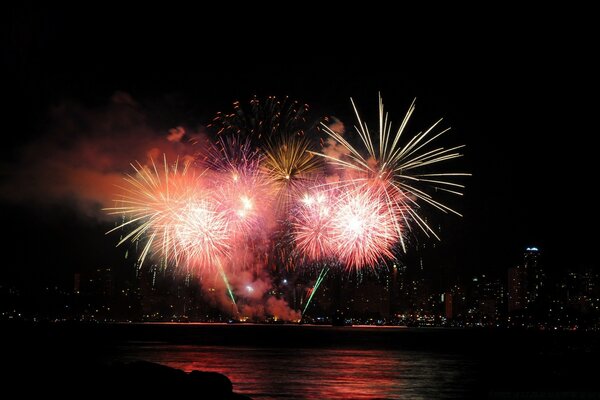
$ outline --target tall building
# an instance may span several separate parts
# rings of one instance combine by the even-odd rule
[[[472,301],[473,312],[481,316],[497,319],[503,313],[504,303],[504,294],[505,290],[501,281],[482,274],[482,275],[473,278]]]
[[[600,295],[600,288],[599,284],[600,282],[599,278],[599,274],[592,269],[588,267],[582,274],[583,287],[582,288],[584,295],[590,298],[596,297],[597,299]]]
[[[527,305],[527,275],[524,267],[518,265],[517,267],[509,268],[508,273],[508,280],[507,284],[508,288],[508,309],[509,313],[520,311],[526,309]]]
[[[541,300],[541,295],[544,289],[545,281],[545,275],[539,259],[540,255],[540,250],[536,247],[529,247],[525,249],[524,258],[524,267],[527,278],[527,303],[530,305],[537,303]]]
[[[545,288],[545,275],[540,262],[540,250],[536,247],[527,247],[525,250],[523,264],[508,270],[508,308],[509,312],[532,309],[540,303],[542,299],[542,295]]]
[[[445,292],[444,295],[445,316],[448,320],[453,319],[454,316],[453,311],[453,296],[451,292]]]
[[[93,271],[92,271],[86,284],[87,288],[87,292],[96,296],[103,297],[111,297],[114,293],[114,281],[112,269],[109,266],[104,268],[99,268]]]
[[[80,273],[76,273],[74,274],[73,285],[73,292],[74,294],[78,294],[80,293],[81,283],[81,275]]]
[[[567,278],[563,284],[563,288],[566,290],[565,303],[572,309],[581,312],[591,309],[598,309],[597,306],[600,302],[600,275],[590,268],[588,268],[578,272],[572,271],[568,272]]]

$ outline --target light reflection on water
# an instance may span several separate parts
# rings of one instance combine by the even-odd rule
[[[460,399],[472,396],[475,384],[474,373],[477,367],[473,361],[456,355],[402,350],[380,350],[353,348],[264,348],[158,344],[138,344],[120,348],[120,359],[124,361],[143,360],[162,364],[187,371],[198,370],[219,372],[229,377],[234,384],[234,391],[248,395],[254,399],[270,399],[293,398],[320,399]]]

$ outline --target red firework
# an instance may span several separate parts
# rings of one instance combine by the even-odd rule
[[[229,252],[231,234],[228,221],[224,212],[220,211],[213,202],[198,198],[189,201],[174,213],[174,219],[168,222],[173,232],[173,244],[174,250],[173,257],[178,264],[183,261],[188,268],[203,270],[221,266],[221,258],[227,257]]]
[[[335,245],[335,252],[338,259],[348,268],[360,269],[366,266],[374,266],[383,259],[393,257],[392,248],[399,241],[398,218],[391,211],[389,206],[381,191],[370,189],[362,185],[355,188],[347,188],[340,196],[337,202],[334,216],[332,220],[332,241]]]
[[[301,254],[309,260],[317,261],[334,257],[334,248],[332,240],[332,218],[334,214],[331,191],[317,191],[313,193],[307,193],[303,196],[295,213],[293,222],[295,234],[296,245]]]

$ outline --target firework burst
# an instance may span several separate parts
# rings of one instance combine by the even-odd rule
[[[187,267],[206,268],[214,266],[215,260],[227,252],[229,232],[227,221],[202,189],[201,177],[194,172],[190,172],[190,162],[181,165],[177,161],[170,166],[164,156],[162,168],[158,168],[153,160],[149,168],[140,164],[132,165],[135,174],[125,176],[126,185],[121,187],[122,193],[116,201],[117,206],[107,209],[108,213],[122,215],[125,221],[107,233],[132,228],[128,233],[124,234],[117,245],[121,245],[127,241],[144,243],[138,260],[142,265],[149,254],[164,260],[165,267],[170,262],[177,266],[182,264]]]
[[[230,246],[230,236],[229,222],[225,212],[218,209],[214,203],[202,198],[195,198],[187,202],[178,209],[173,219],[169,222],[170,228],[174,233],[177,251],[173,251],[176,257],[172,257],[176,265],[183,264],[188,268],[202,271],[213,268],[221,269],[221,258],[228,258]]]
[[[331,192],[325,191],[319,191],[312,193],[306,193],[301,199],[294,213],[293,223],[296,247],[302,256],[312,261],[318,261],[334,257],[333,233],[332,228],[332,219],[334,215]]]
[[[253,148],[250,138],[237,135],[221,135],[215,143],[211,143],[200,151],[197,156],[197,161],[201,166],[225,176],[225,180],[230,178],[234,183],[239,181],[247,183],[251,183],[256,180],[259,174],[259,167],[262,159],[262,155],[259,149]]]
[[[380,192],[361,186],[345,191],[340,197],[337,202],[334,216],[331,222],[332,234],[331,242],[335,245],[335,253],[340,262],[348,268],[359,269],[366,266],[374,266],[383,259],[393,257],[392,248],[400,239],[397,227],[396,217]]]
[[[366,156],[340,134],[323,124],[324,131],[345,149],[344,155],[334,156],[316,152],[352,177],[344,183],[354,186],[358,184],[375,191],[385,203],[388,209],[387,214],[400,216],[393,219],[395,232],[405,251],[404,234],[403,229],[415,224],[427,235],[438,236],[419,213],[421,205],[426,204],[444,212],[450,212],[461,216],[458,212],[434,198],[432,191],[442,191],[461,196],[464,185],[454,182],[455,178],[471,174],[452,172],[442,173],[430,172],[429,168],[446,161],[461,157],[459,150],[465,146],[458,146],[447,149],[441,146],[434,146],[435,141],[450,129],[437,130],[441,119],[425,130],[409,138],[404,133],[415,108],[414,100],[397,130],[393,134],[392,123],[384,110],[383,101],[379,96],[379,115],[378,134],[373,138],[368,126],[361,118],[353,100],[351,100],[357,120],[356,130],[366,151]]]
[[[261,101],[256,96],[246,105],[236,101],[233,105],[233,113],[218,113],[209,126],[215,129],[218,136],[231,138],[245,145],[238,148],[252,149],[261,159],[261,169],[269,183],[273,196],[277,201],[277,209],[280,217],[288,212],[291,204],[297,197],[310,175],[314,173],[319,169],[321,160],[310,153],[310,143],[305,134],[318,126],[318,120],[311,124],[306,121],[309,111],[308,105],[293,101],[286,97],[281,99],[271,96]]]
[[[214,186],[212,193],[214,200],[225,214],[235,235],[240,234],[247,234],[256,228],[263,210],[271,203],[269,183],[260,167],[262,156],[258,150],[252,148],[249,138],[243,138],[235,136],[221,136],[217,142],[209,147],[204,156],[199,158],[204,165],[211,170],[210,176]]]
[[[143,166],[139,163],[131,164],[136,174],[129,174],[125,177],[126,185],[120,188],[122,192],[115,201],[116,206],[105,210],[112,214],[118,214],[123,216],[124,222],[106,233],[132,228],[129,232],[123,235],[117,245],[121,245],[127,241],[144,243],[139,259],[141,265],[149,253],[159,254],[165,261],[172,256],[177,258],[178,250],[178,244],[174,235],[172,221],[177,218],[177,214],[188,201],[196,195],[197,177],[188,173],[189,162],[181,166],[177,161],[172,165],[168,164],[165,156],[163,168],[158,168],[153,159],[150,167]]]
[[[218,112],[209,127],[215,128],[218,134],[233,134],[248,137],[259,146],[274,138],[292,135],[301,135],[305,133],[306,120],[309,109],[308,105],[293,101],[286,97],[279,99],[274,96],[269,96],[263,102],[254,96],[246,106],[238,101],[233,103],[234,112],[228,113]]]
[[[269,141],[265,149],[265,156],[263,164],[263,170],[273,190],[280,209],[287,213],[290,206],[299,196],[306,187],[307,184],[319,170],[321,164],[321,160],[309,151],[310,147],[310,141],[304,137],[293,135]]]
[[[244,236],[248,236],[254,229],[258,229],[258,224],[262,214],[260,204],[257,204],[260,194],[251,186],[247,186],[238,181],[223,179],[220,184],[214,191],[212,195],[214,202],[218,205],[224,216],[229,222],[229,226],[232,232],[233,237]]]

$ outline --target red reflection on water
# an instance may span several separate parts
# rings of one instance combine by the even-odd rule
[[[131,358],[142,359],[163,364],[186,371],[198,370],[219,372],[229,377],[233,383],[235,391],[249,395],[255,399],[264,399],[285,397],[315,399],[347,399],[398,398],[406,389],[406,382],[402,375],[406,368],[399,359],[379,350],[301,349],[277,349],[177,346],[155,346],[150,349],[138,349],[139,354],[131,354]]]

